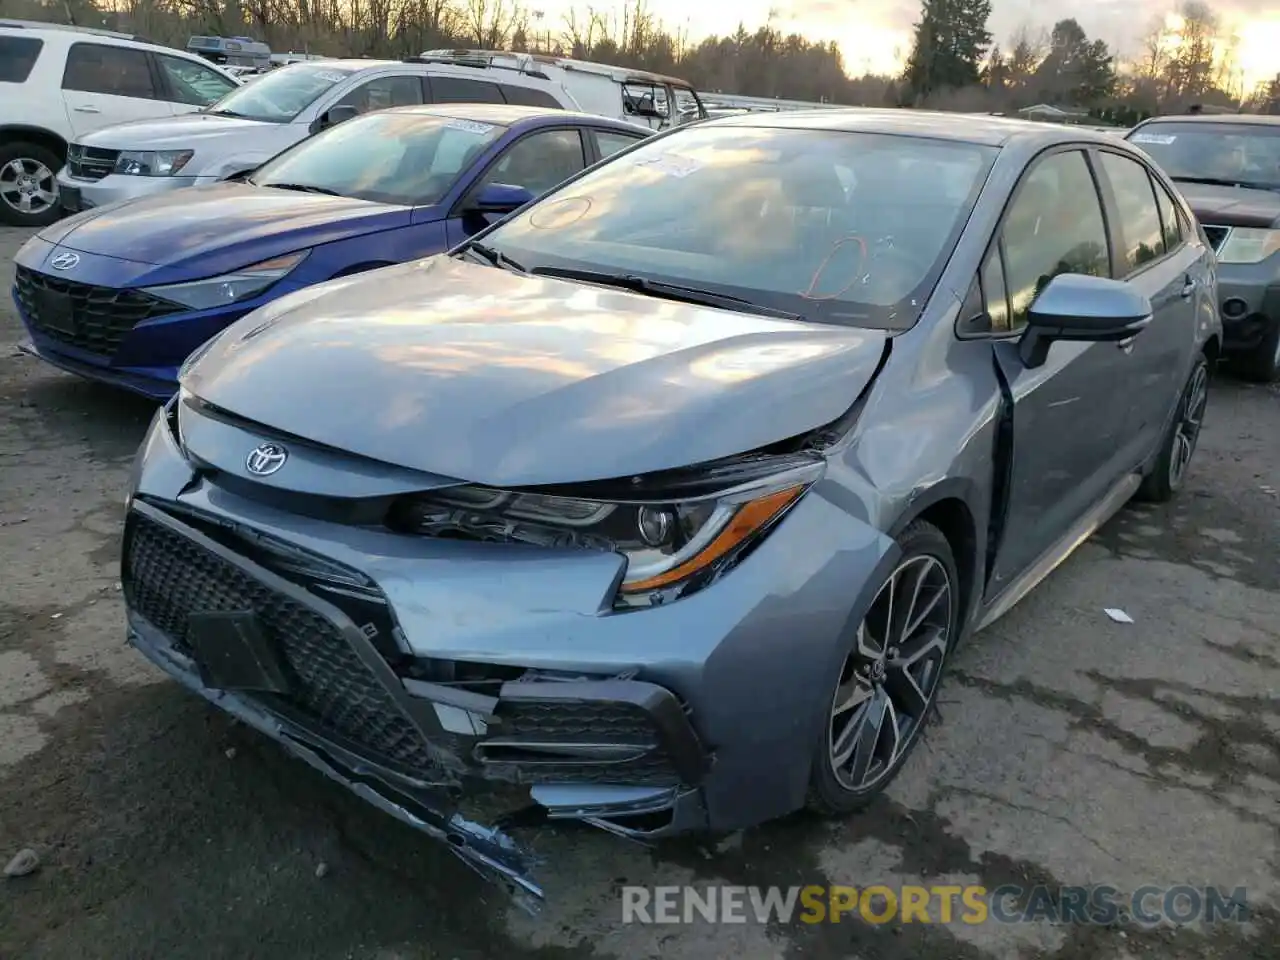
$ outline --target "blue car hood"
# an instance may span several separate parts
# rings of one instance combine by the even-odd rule
[[[305,248],[408,225],[412,216],[412,208],[234,183],[186,189],[92,209],[46,228],[39,235],[42,240],[81,252],[165,267],[169,282],[191,277],[209,276]]]

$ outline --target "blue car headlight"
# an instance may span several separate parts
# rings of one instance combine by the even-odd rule
[[[226,274],[200,280],[168,285],[142,288],[146,293],[197,310],[211,309],[236,303],[256,296],[287,275],[304,260],[309,251],[303,251],[260,262]]]
[[[117,159],[113,172],[120,175],[159,177],[176,175],[192,158],[193,150],[167,150],[165,151],[122,151]]]

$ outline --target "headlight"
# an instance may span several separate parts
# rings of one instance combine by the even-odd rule
[[[293,270],[308,254],[304,251],[261,262],[221,276],[177,284],[144,288],[144,292],[198,310],[224,306],[250,298],[262,292]]]
[[[822,459],[800,455],[761,461],[759,475],[715,492],[659,497],[595,499],[475,486],[451,487],[401,501],[393,509],[390,520],[395,528],[422,535],[503,542],[521,542],[550,547],[606,550],[621,553],[628,562],[620,588],[620,600],[627,604],[665,599],[668,591],[678,596],[702,584],[734,562],[744,548],[772,527],[824,471]]]
[[[1265,259],[1280,249],[1280,230],[1253,228],[1232,228],[1217,256],[1221,263],[1256,263]]]
[[[193,155],[192,150],[171,150],[169,151],[122,151],[117,159],[114,170],[114,174],[139,176],[162,177],[175,175],[189,162]]]

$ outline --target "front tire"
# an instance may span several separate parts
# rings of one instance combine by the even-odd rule
[[[0,222],[13,226],[34,228],[50,224],[62,217],[56,174],[61,165],[61,160],[47,148],[31,142],[15,141],[0,144]]]
[[[1197,445],[1207,404],[1209,372],[1207,359],[1200,354],[1184,388],[1174,418],[1151,471],[1144,479],[1137,493],[1138,499],[1161,504],[1171,500],[1183,485],[1188,467]]]
[[[897,538],[903,554],[891,574],[880,587],[851,644],[831,694],[828,721],[824,726],[812,760],[808,807],[822,813],[836,816],[860,809],[881,793],[901,769],[919,739],[935,700],[945,662],[960,630],[960,583],[950,544],[938,529],[924,521],[915,521]]]

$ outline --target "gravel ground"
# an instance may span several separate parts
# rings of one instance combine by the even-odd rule
[[[942,717],[886,799],[864,814],[834,825],[802,817],[749,832],[715,851],[680,842],[651,850],[584,829],[537,835],[551,905],[539,919],[519,913],[445,852],[352,798],[166,681],[124,644],[116,555],[128,465],[152,408],[56,372],[12,350],[21,332],[7,296],[0,306],[0,830],[0,864],[24,846],[39,851],[42,866],[31,876],[0,881],[0,957],[141,958],[576,958],[934,960],[1276,958],[1280,949],[1280,627],[1280,394],[1220,380],[1188,489],[1167,509],[1127,509],[1004,620],[960,651],[943,693]],[[1106,883],[1127,890],[1188,882],[1247,888],[1251,922],[1149,930],[1039,924],[870,925],[850,918],[837,925],[622,925],[618,885],[713,884]],[[21,231],[0,229],[0,284],[7,290]],[[1112,623],[1102,608],[1122,607],[1136,622]]]

